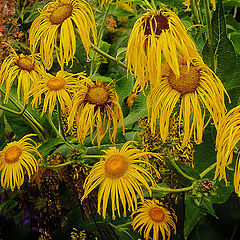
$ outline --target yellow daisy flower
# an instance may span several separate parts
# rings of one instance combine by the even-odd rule
[[[183,128],[183,132],[182,147],[185,147],[189,142],[191,137],[193,136],[195,142],[199,145],[202,141],[202,135],[204,127],[205,109],[209,111],[210,115],[213,119],[216,128],[219,129],[219,124],[225,114],[226,109],[224,101],[224,92],[227,93],[219,78],[215,75],[213,71],[204,64],[203,61],[193,60],[188,68],[186,61],[179,61],[180,69],[180,76],[178,79],[168,64],[163,64],[163,68],[164,68],[162,81],[158,84],[148,96],[147,101],[147,106],[150,114],[150,107],[152,107],[151,114],[151,132],[155,132],[157,118],[159,121],[160,134],[163,142],[166,141],[169,131],[169,119],[176,105],[180,103],[179,118],[179,126],[182,120]]]
[[[156,240],[160,239],[160,233],[158,232],[161,232],[162,238],[164,240],[166,239],[166,235],[168,240],[170,239],[171,232],[173,229],[174,234],[176,234],[176,224],[177,218],[173,210],[171,212],[164,207],[163,203],[159,203],[158,201],[149,200],[145,200],[137,210],[136,212],[132,214],[133,221],[132,224],[134,230],[135,230],[140,227],[139,232],[142,233],[143,229],[145,229],[143,233],[144,237],[144,239],[148,240],[151,229],[153,232],[153,237],[149,239],[151,239]]]
[[[143,190],[141,185],[145,186],[151,196],[151,190],[146,180],[146,178],[150,181],[152,185],[154,184],[153,180],[147,169],[137,164],[147,164],[149,165],[147,156],[149,153],[139,150],[132,145],[133,141],[127,141],[120,150],[115,147],[111,147],[107,150],[103,150],[104,154],[99,162],[94,165],[90,173],[86,179],[84,185],[85,191],[82,200],[87,197],[89,193],[99,185],[100,185],[98,192],[98,213],[101,214],[101,208],[103,218],[105,218],[109,199],[111,195],[112,213],[113,219],[115,219],[115,211],[117,210],[118,215],[120,216],[120,212],[119,197],[123,207],[123,215],[126,216],[126,208],[128,204],[128,211],[134,211],[137,206],[137,194],[139,195],[141,200],[144,200]]]
[[[184,56],[189,67],[191,58],[192,57],[198,58],[199,55],[195,46],[181,21],[175,13],[168,9],[161,9],[155,12],[151,10],[149,10],[138,19],[135,23],[129,39],[126,55],[126,60],[128,68],[128,71],[136,77],[136,82],[134,88],[134,93],[139,87],[141,91],[148,87],[148,79],[152,89],[161,79],[161,73],[163,56],[176,76],[180,78],[180,73],[178,59],[179,55]]]
[[[37,145],[30,137],[37,136],[34,134],[28,134],[18,141],[13,141],[15,142],[8,143],[0,153],[0,161],[1,183],[2,187],[6,188],[10,187],[13,191],[16,185],[19,190],[24,181],[24,173],[27,172],[29,179],[33,173],[38,171],[38,164],[36,159],[33,153],[36,153],[41,159],[41,156],[36,147]]]
[[[38,107],[42,102],[42,96],[44,93],[43,107],[41,117],[48,110],[49,115],[51,116],[57,101],[59,102],[62,111],[64,114],[68,108],[69,110],[72,106],[72,101],[70,96],[74,90],[78,82],[78,78],[76,76],[84,77],[84,73],[76,74],[72,74],[65,71],[60,71],[54,76],[48,73],[43,73],[42,77],[35,82],[31,91],[31,95],[33,96],[32,107]]]
[[[219,180],[224,179],[227,185],[228,183],[226,173],[226,168],[229,168],[229,165],[232,164],[234,150],[238,150],[236,146],[240,139],[240,106],[237,106],[229,111],[223,120],[221,124],[216,138],[217,158],[217,164],[215,172],[215,178],[216,180],[219,176]],[[235,191],[240,198],[240,167],[239,154],[235,164],[234,183]]]
[[[56,49],[57,59],[62,67],[64,63],[68,64],[69,61],[73,59],[76,51],[76,37],[74,29],[76,26],[84,47],[88,56],[91,42],[90,37],[90,31],[92,31],[93,40],[96,44],[97,31],[93,13],[90,4],[83,0],[57,0],[54,2],[48,3],[40,12],[40,16],[35,19],[31,26],[29,34],[31,52],[32,50],[33,54],[36,50],[38,42],[40,42],[40,53],[44,63],[47,68],[51,68],[53,61],[53,51]]]
[[[24,103],[28,103],[29,92],[34,81],[39,78],[40,74],[44,69],[43,65],[35,58],[30,55],[26,55],[22,54],[18,55],[17,54],[13,49],[13,54],[10,55],[4,60],[0,70],[0,86],[3,86],[4,82],[6,85],[6,94],[4,99],[4,103],[7,103],[8,101],[11,88],[15,80],[18,79],[18,84],[17,91],[18,101],[20,101],[21,93],[23,94],[24,102]]]
[[[191,0],[186,0],[182,3],[187,6],[187,7],[186,11],[190,11]],[[216,0],[211,0],[212,6],[213,4],[213,8],[215,11],[216,7]],[[200,0],[198,0],[197,3],[198,6],[200,2]]]
[[[123,116],[116,91],[112,89],[107,85],[103,84],[101,81],[93,82],[89,79],[85,78],[81,83],[83,84],[75,94],[73,98],[73,106],[70,113],[68,121],[69,131],[73,129],[74,124],[74,120],[76,120],[77,130],[77,135],[79,142],[83,142],[89,132],[89,130],[93,143],[96,137],[99,147],[101,141],[108,131],[109,135],[111,141],[114,141],[117,133],[117,129],[118,129],[122,123],[123,127]],[[111,122],[113,126],[113,133],[110,132]],[[96,133],[93,138],[93,133],[96,127]],[[124,132],[124,126],[123,129]]]

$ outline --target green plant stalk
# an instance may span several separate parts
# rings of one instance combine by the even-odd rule
[[[154,193],[159,192],[163,192],[172,193],[185,192],[189,191],[193,189],[193,185],[191,185],[191,186],[183,188],[173,189],[169,188],[165,188],[157,187],[158,188],[151,187],[151,190],[155,192],[151,193],[154,195],[152,196],[158,196]]]
[[[91,48],[105,58],[111,61],[124,68],[127,69],[127,65],[126,65],[120,61],[108,54],[103,51],[96,46],[91,43]]]
[[[74,147],[61,135],[53,122],[50,116],[48,115],[46,115],[48,121],[52,128],[59,138],[63,140],[63,142],[69,146],[70,148],[74,149]]]
[[[103,156],[101,155],[84,155],[83,158],[101,158]]]
[[[214,59],[213,46],[212,29],[210,15],[211,15],[210,12],[209,3],[208,1],[210,0],[204,0],[203,3],[204,1],[204,6],[206,14],[207,26],[208,39],[209,51],[210,63],[210,67],[215,73],[215,64]]]
[[[60,103],[58,99],[57,101],[57,111],[59,123],[59,127],[60,133],[65,142],[67,142],[64,130],[62,118],[62,113]]]
[[[28,114],[27,115],[28,111],[26,110],[26,106],[22,107],[21,107],[19,103],[18,105],[15,99],[13,97],[9,96],[10,101],[21,111],[19,112],[16,111],[3,106],[0,106],[0,109],[7,111],[18,116],[20,116],[25,119],[28,124],[37,134],[42,141],[46,141],[46,136],[44,136],[45,132],[45,131],[41,125],[32,117],[31,117],[30,113]],[[5,92],[1,87],[0,90],[4,95],[5,93]]]
[[[40,125],[38,121],[32,116],[30,112],[28,112],[25,108],[24,110],[25,106],[23,107],[19,104],[15,98],[10,95],[9,94],[9,98],[11,102],[12,102],[15,107],[16,107],[21,111],[23,111],[23,114],[22,115],[28,122],[31,121],[31,123],[35,125],[35,127],[39,129],[40,132],[47,136],[47,135],[44,128]],[[0,90],[5,96],[6,92],[1,88],[0,89]]]
[[[183,172],[178,166],[174,160],[170,155],[169,158],[169,159],[172,165],[177,171],[177,172],[183,176],[185,178],[191,181],[195,181],[196,179]]]
[[[69,162],[61,163],[63,164],[53,165],[49,165],[39,164],[39,167],[50,168],[59,168],[64,167],[73,163],[70,161]]]
[[[197,10],[197,5],[195,0],[192,0],[192,5],[193,15],[195,19],[195,20],[198,24],[202,24],[201,19],[199,15],[198,8]]]
[[[202,178],[208,173],[216,167],[217,163],[216,161],[215,163],[210,166],[206,169],[200,174],[200,178]]]
[[[144,0],[144,3],[153,11],[155,11],[154,7],[147,1],[149,0]]]
[[[104,30],[104,29],[106,22],[110,9],[111,5],[109,3],[106,8],[106,9],[103,19],[99,32],[97,42],[97,46],[95,47],[99,47],[100,43],[101,42]],[[90,72],[90,76],[92,76],[94,65],[95,60],[97,52],[95,50],[91,63]]]

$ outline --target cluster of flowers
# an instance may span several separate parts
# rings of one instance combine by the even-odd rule
[[[234,148],[239,139],[239,130],[238,125],[240,121],[239,109],[234,109],[225,116],[226,109],[224,101],[224,93],[227,94],[221,82],[214,72],[205,65],[184,26],[176,14],[167,8],[156,11],[149,10],[141,16],[134,26],[129,39],[126,59],[128,70],[136,79],[133,91],[137,93],[141,91],[145,93],[148,86],[151,90],[147,96],[147,105],[151,130],[153,135],[159,121],[160,133],[163,143],[167,139],[169,132],[169,120],[178,103],[180,103],[179,114],[179,123],[183,122],[184,133],[181,140],[183,148],[189,143],[191,138],[199,145],[202,141],[202,135],[205,125],[205,110],[207,109],[218,132],[217,141],[218,155],[215,179],[219,175],[226,180],[225,168],[231,163]],[[40,15],[34,21],[30,29],[29,35],[31,55],[18,54],[12,49],[13,53],[4,60],[0,73],[0,86],[5,85],[6,92],[4,102],[8,102],[12,85],[18,79],[17,95],[19,102],[22,96],[24,104],[28,104],[30,100],[33,107],[42,106],[42,115],[47,114],[51,116],[57,103],[63,113],[68,115],[68,131],[71,131],[75,121],[77,126],[77,137],[79,142],[83,144],[86,137],[89,132],[93,142],[96,138],[99,147],[104,136],[108,133],[110,140],[114,142],[118,129],[122,124],[123,132],[123,116],[116,91],[100,81],[94,82],[84,73],[73,74],[63,70],[73,58],[76,51],[76,31],[81,39],[88,57],[91,45],[90,37],[97,44],[97,31],[93,13],[90,4],[83,0],[57,0],[53,3],[49,3],[40,11]],[[84,184],[85,191],[82,199],[86,198],[91,191],[100,185],[98,193],[98,212],[105,218],[109,200],[111,196],[112,215],[115,219],[115,211],[120,216],[120,200],[123,208],[123,215],[127,215],[127,209],[133,213],[133,229],[140,228],[140,232],[144,229],[143,235],[148,240],[151,229],[153,229],[153,239],[158,239],[160,231],[164,239],[166,234],[170,238],[171,228],[176,231],[176,216],[172,209],[168,209],[161,203],[155,200],[144,200],[143,185],[151,195],[151,188],[148,183],[155,184],[153,178],[142,165],[151,167],[148,161],[148,156],[154,154],[137,149],[132,142],[126,142],[120,150],[115,147],[110,147],[101,158],[99,162],[94,165]],[[38,162],[32,153],[41,157],[37,149],[37,144],[31,139],[32,135],[28,135],[20,140],[8,144],[0,153],[1,184],[14,190],[16,185],[19,189],[23,182],[25,169],[29,176],[38,170]],[[56,57],[61,69],[56,75],[49,74],[45,68],[50,69],[53,64],[53,53],[56,53]],[[239,189],[240,163],[235,170],[235,191],[240,194]],[[137,208],[138,202],[137,193],[141,201],[141,207]],[[40,52],[36,53],[39,47]]]

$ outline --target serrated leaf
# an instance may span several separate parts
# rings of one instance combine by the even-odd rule
[[[212,33],[213,47],[215,67],[214,71],[218,74],[223,81],[224,84],[227,84],[232,78],[236,70],[236,66],[237,60],[236,55],[233,44],[229,38],[228,39],[226,28],[226,24],[222,2],[222,0],[218,0],[216,10],[214,12],[211,23],[212,29]],[[203,50],[203,54],[205,62],[209,65],[210,61],[209,56],[209,46],[207,41],[205,45]]]

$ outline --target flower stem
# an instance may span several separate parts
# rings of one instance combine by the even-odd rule
[[[178,166],[174,160],[170,155],[169,157],[170,163],[171,163],[173,167],[177,170],[177,172],[187,179],[191,181],[195,181],[196,179],[183,172]]]
[[[106,22],[110,9],[111,5],[109,3],[106,8],[106,9],[103,19],[99,32],[97,42],[97,46],[95,47],[99,47],[100,43],[101,42],[104,30],[104,29]],[[93,72],[94,64],[96,56],[96,53],[98,52],[95,51],[91,62],[90,75],[91,76]]]
[[[192,5],[193,15],[195,19],[196,23],[201,24],[202,24],[201,19],[199,15],[199,13],[197,7],[196,0],[192,0]]]
[[[20,116],[25,119],[28,124],[37,134],[42,141],[46,141],[47,137],[47,135],[44,129],[39,123],[26,109],[26,104],[24,107],[19,104],[16,99],[15,99],[10,95],[9,94],[9,98],[12,103],[21,111],[19,112],[16,111],[3,106],[0,106],[1,109],[9,112],[16,115]],[[1,87],[0,90],[3,94],[7,94],[6,93]]]
[[[83,156],[83,158],[101,158],[103,156],[101,155],[87,155]]]
[[[65,142],[67,141],[66,138],[63,125],[62,118],[62,113],[60,103],[57,99],[57,111],[59,123],[59,127],[60,133]]]
[[[52,128],[59,138],[61,138],[64,143],[65,141],[65,145],[66,143],[70,148],[74,149],[74,147],[61,135],[53,122],[50,116],[48,115],[46,115],[48,121]]]
[[[115,63],[120,66],[126,69],[127,69],[127,65],[126,65],[120,61],[108,54],[103,51],[96,46],[91,43],[91,48],[98,53],[107,59],[114,62]]]
[[[192,185],[188,187],[175,189],[167,188],[163,187],[165,188],[159,187],[155,188],[151,187],[151,189],[153,192],[152,194],[156,196],[157,198],[157,194],[154,193],[161,192],[176,193],[180,192],[184,192],[189,191],[193,189],[193,185]]]
[[[61,168],[71,164],[73,163],[70,161],[60,164],[56,165],[48,165],[40,164],[39,167],[50,168]]]
[[[210,15],[209,0],[204,0],[203,3],[204,1],[204,6],[206,14],[207,27],[208,39],[209,50],[210,64],[211,69],[215,72],[215,65],[213,49],[213,45],[212,30]]]
[[[202,178],[208,173],[216,167],[217,163],[216,161],[215,163],[214,163],[206,169],[200,174],[201,179]]]

